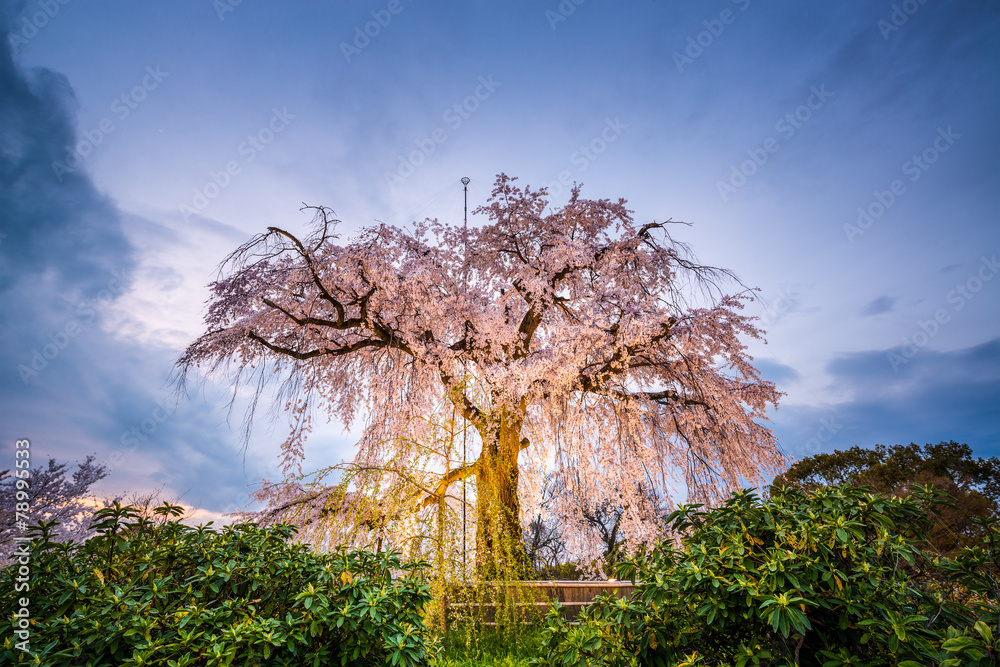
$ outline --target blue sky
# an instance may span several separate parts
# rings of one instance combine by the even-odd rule
[[[1000,121],[1000,3],[852,1],[837,3],[739,2],[430,2],[426,0],[272,3],[230,0],[145,3],[37,0],[3,3],[0,92],[0,453],[13,459],[14,439],[29,437],[37,459],[79,460],[91,452],[114,467],[98,491],[107,495],[158,490],[212,519],[247,504],[247,484],[275,471],[285,422],[260,423],[242,452],[240,399],[231,414],[227,387],[208,384],[175,405],[168,380],[173,362],[199,332],[207,285],[225,254],[271,223],[304,231],[302,203],[334,207],[347,233],[377,220],[399,225],[424,217],[461,220],[461,176],[470,176],[470,209],[484,201],[496,173],[505,172],[534,187],[548,185],[557,205],[575,180],[590,198],[626,197],[638,221],[671,218],[694,224],[678,233],[706,263],[730,268],[761,293],[752,308],[768,331],[768,345],[750,345],[760,367],[787,395],[772,420],[783,450],[796,457],[849,446],[959,440],[980,456],[1000,455]],[[310,439],[306,468],[350,457],[352,435],[331,424]]]

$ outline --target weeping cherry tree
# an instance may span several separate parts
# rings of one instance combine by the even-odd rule
[[[227,375],[237,389],[248,381],[258,394],[275,378],[290,415],[290,435],[281,447],[286,471],[301,470],[304,440],[316,410],[347,424],[363,413],[366,423],[357,443],[354,469],[389,472],[410,480],[404,499],[416,513],[455,498],[455,485],[465,480],[473,484],[477,559],[481,572],[490,558],[518,559],[523,499],[537,496],[544,470],[575,480],[568,494],[588,503],[568,501],[563,516],[608,498],[628,509],[620,531],[637,540],[649,539],[662,528],[663,511],[642,488],[685,494],[690,502],[716,503],[744,484],[761,482],[785,467],[772,432],[760,423],[781,394],[760,377],[741,339],[761,337],[751,318],[740,313],[748,293],[725,294],[720,285],[734,277],[727,271],[698,264],[687,247],[669,235],[670,221],[635,224],[624,200],[586,200],[575,187],[566,206],[551,210],[544,190],[521,189],[501,173],[486,204],[472,213],[485,216],[489,223],[467,229],[429,219],[404,229],[384,224],[363,229],[351,242],[340,243],[332,210],[316,207],[313,230],[303,238],[274,226],[237,249],[222,266],[209,305],[204,331],[178,362],[182,378],[194,367]],[[444,462],[420,447],[440,425],[441,405],[447,405],[473,434],[468,460]],[[602,547],[578,542],[575,553]]]

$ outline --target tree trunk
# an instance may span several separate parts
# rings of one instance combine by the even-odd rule
[[[518,493],[518,457],[520,450],[520,420],[515,420],[503,415],[493,438],[485,442],[476,477],[478,526],[477,533],[477,571],[483,579],[521,579],[526,573],[526,554],[521,540],[522,534]]]

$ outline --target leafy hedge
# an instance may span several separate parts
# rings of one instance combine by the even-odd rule
[[[928,513],[946,503],[941,492],[925,486],[906,499],[879,496],[847,485],[805,493],[785,488],[775,489],[766,503],[749,490],[736,495],[718,509],[703,512],[700,505],[683,506],[670,517],[674,530],[685,533],[678,550],[665,543],[619,567],[619,575],[638,583],[633,600],[603,599],[585,612],[576,628],[569,625],[558,609],[548,614],[541,665],[825,665],[899,665],[905,667],[995,665],[1000,655],[998,616],[1000,532],[996,518],[981,520],[985,535],[982,545],[963,550],[954,560],[924,554],[919,547],[920,534],[928,526]]]
[[[0,572],[0,611],[18,627],[19,599],[30,600],[29,654],[18,649],[8,630],[0,655],[1,664],[36,664],[34,654],[43,665],[137,666],[268,665],[415,665],[427,662],[427,632],[420,612],[431,596],[421,577],[424,563],[403,563],[397,554],[344,551],[321,555],[287,542],[296,529],[288,525],[266,528],[240,523],[216,533],[205,526],[193,529],[171,520],[158,528],[130,507],[118,505],[96,512],[98,535],[82,545],[52,543],[50,523],[34,526],[28,592],[15,590],[18,563]],[[163,517],[179,514],[180,508],[165,505],[154,510]]]

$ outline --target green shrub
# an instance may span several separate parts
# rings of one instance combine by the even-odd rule
[[[116,505],[96,512],[98,535],[80,546],[50,542],[52,523],[34,526],[28,591],[16,591],[17,564],[0,571],[0,608],[7,619],[15,619],[21,597],[30,600],[30,650],[43,665],[139,666],[266,665],[415,665],[427,662],[427,635],[421,612],[431,595],[420,577],[425,563],[403,563],[397,554],[344,550],[320,556],[287,541],[296,530],[287,524],[265,529],[245,522],[216,532],[205,526],[194,529],[172,521],[155,529],[129,506]],[[35,664],[35,658],[17,648],[8,631],[0,656],[0,664]],[[165,505],[155,510],[159,515],[176,515],[180,508]]]
[[[683,506],[670,517],[674,530],[684,534],[678,550],[665,543],[619,567],[619,575],[638,583],[633,600],[604,599],[587,610],[575,628],[556,610],[548,614],[543,655],[535,664],[582,665],[883,665],[922,666],[995,665],[999,655],[997,570],[1000,532],[995,518],[982,519],[983,545],[965,549],[953,560],[924,554],[919,548],[921,532],[928,526],[928,513],[946,502],[941,492],[925,486],[908,498],[882,497],[847,485],[804,493],[786,488],[777,489],[766,503],[749,490],[736,495],[718,509],[703,512],[700,505]]]

